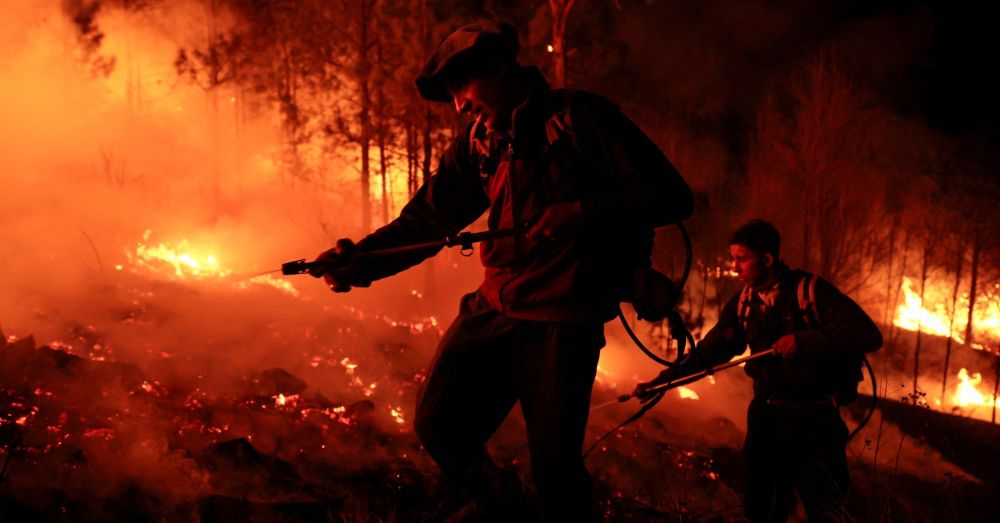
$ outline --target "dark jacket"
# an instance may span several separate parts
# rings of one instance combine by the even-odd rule
[[[553,203],[581,201],[585,228],[578,239],[530,241],[522,236],[486,242],[480,250],[486,276],[480,290],[492,306],[510,317],[546,321],[605,321],[613,317],[634,269],[649,266],[653,240],[653,228],[684,219],[692,213],[692,195],[689,187],[655,144],[611,102],[597,95],[573,90],[551,90],[536,68],[526,67],[517,70],[532,87],[526,101],[514,112],[512,138],[493,137],[473,124],[455,138],[441,159],[436,172],[393,221],[357,243],[361,251],[439,239],[459,232],[488,210],[488,229],[495,230],[533,222]],[[413,266],[437,251],[426,251],[366,266],[366,276],[376,280]]]
[[[748,344],[752,353],[769,349],[780,337],[794,333],[798,354],[790,359],[768,356],[748,362],[743,369],[754,381],[754,389],[756,397],[796,402],[811,402],[834,396],[839,399],[845,388],[856,388],[860,375],[862,354],[877,350],[883,342],[881,333],[869,316],[850,298],[824,279],[817,278],[815,284],[815,299],[816,323],[810,326],[806,323],[798,302],[797,292],[799,281],[807,274],[781,266],[778,295],[772,307],[766,308],[757,294],[753,292],[745,329],[741,323],[738,311],[741,293],[737,293],[724,306],[718,322],[698,345],[677,373],[687,374],[722,363],[744,352]]]

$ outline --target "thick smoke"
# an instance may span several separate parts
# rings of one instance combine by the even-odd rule
[[[350,296],[333,296],[320,282],[304,276],[291,280],[297,296],[247,278],[298,257],[312,258],[340,236],[357,235],[356,210],[335,192],[282,177],[272,114],[251,111],[241,92],[223,87],[213,94],[179,80],[172,66],[178,44],[199,37],[197,5],[159,6],[155,13],[89,8],[85,25],[46,2],[19,2],[7,10],[0,27],[0,108],[6,123],[1,128],[0,247],[0,324],[13,341],[33,334],[38,344],[56,349],[4,349],[6,386],[19,400],[7,405],[38,405],[3,422],[28,428],[12,460],[8,479],[29,493],[58,488],[90,500],[112,498],[129,489],[155,493],[164,503],[254,487],[218,483],[220,458],[199,454],[216,440],[249,437],[257,450],[291,459],[304,448],[321,453],[318,463],[336,463],[345,471],[397,459],[400,454],[420,459],[415,451],[386,446],[384,436],[409,432],[415,394],[436,339],[453,312],[458,293],[475,287],[476,263],[446,254],[437,259],[433,279],[423,269]],[[137,264],[138,244],[180,249],[182,240],[201,256],[214,255],[228,276],[208,279],[179,278],[166,263]],[[327,167],[341,186],[356,183],[353,168],[332,156]],[[349,427],[359,433],[372,433],[367,444],[343,445],[336,427]],[[113,68],[97,71],[91,67],[95,55],[118,57]],[[83,50],[78,43],[82,26],[99,46]],[[62,467],[54,478],[35,473],[52,466]]]
[[[0,21],[0,145],[0,264],[0,322],[6,335],[22,340],[28,335],[60,352],[5,347],[4,371],[27,373],[17,390],[42,410],[23,413],[27,425],[45,421],[84,437],[42,455],[17,454],[9,481],[33,493],[61,487],[93,498],[114,497],[131,489],[155,492],[164,502],[181,504],[208,493],[242,496],[263,491],[300,495],[291,479],[277,486],[267,483],[275,476],[238,468],[251,460],[263,470],[284,471],[270,455],[296,464],[298,475],[345,478],[350,471],[412,459],[423,472],[433,471],[410,434],[414,401],[435,344],[455,312],[458,295],[474,289],[482,272],[476,261],[448,251],[422,267],[349,295],[331,295],[322,283],[303,276],[287,280],[299,293],[294,296],[247,278],[295,258],[311,258],[341,236],[358,236],[356,173],[350,159],[329,155],[327,185],[312,184],[289,175],[282,167],[278,117],[230,85],[207,91],[178,79],[173,63],[177,48],[205,38],[204,6],[200,2],[108,4],[17,0]],[[765,79],[747,84],[729,77],[753,68],[753,55],[733,70],[719,55],[748,45],[756,56],[768,54],[788,40],[747,30],[754,18],[686,13],[659,35],[688,33],[681,41],[638,40],[630,66],[650,79],[635,97],[705,118],[709,138],[672,140],[668,135],[699,136],[695,129],[677,129],[679,116],[642,121],[700,190],[708,191],[728,179],[719,172],[730,168],[729,147],[717,134],[733,105],[741,112],[771,85]],[[643,495],[660,507],[686,497],[668,489],[646,493],[651,476],[695,482],[736,506],[734,492],[714,481],[711,463],[678,450],[739,447],[752,386],[738,368],[690,387],[698,400],[671,395],[657,411],[598,450],[590,463],[602,481]],[[594,404],[610,400],[660,371],[634,350],[619,327],[610,324]],[[184,239],[192,250],[213,255],[231,274],[217,278],[180,280],[167,265],[138,266],[137,245],[178,247]],[[852,449],[860,460],[870,459],[865,440],[901,441],[898,461],[889,451],[879,456],[881,466],[934,479],[945,471],[937,454],[877,422],[882,436],[865,431]],[[504,465],[526,461],[522,426],[514,415],[493,442]],[[631,413],[631,404],[594,411],[588,443]],[[712,30],[714,45],[699,55],[703,33],[681,21],[721,19],[726,31]],[[838,40],[864,42],[871,31],[854,24]],[[60,465],[58,479],[31,473],[53,463]],[[631,465],[659,466],[667,454],[677,470],[653,470]],[[666,66],[652,67],[650,57],[670,49]],[[792,16],[773,33],[794,32]],[[629,17],[621,30],[637,36],[651,33],[633,30]],[[783,17],[757,12],[770,22]],[[336,497],[326,490],[310,496]]]

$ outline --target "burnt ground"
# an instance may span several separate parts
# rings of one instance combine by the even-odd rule
[[[106,352],[82,352],[80,342],[92,348],[101,344],[92,329],[74,328],[72,342],[40,347],[29,337],[0,346],[0,521],[283,521],[414,522],[433,512],[448,491],[410,429],[410,420],[398,414],[392,405],[408,405],[420,384],[426,356],[411,345],[413,338],[395,326],[376,336],[374,351],[392,355],[391,367],[368,361],[369,375],[361,381],[341,354],[329,354],[330,366],[311,365],[293,372],[264,366],[220,384],[108,359]],[[991,521],[1000,504],[994,493],[1000,462],[1000,431],[991,424],[931,411],[896,400],[882,400],[877,417],[853,444],[851,510],[857,521]],[[683,521],[741,521],[740,426],[694,402],[672,399],[602,443],[588,459],[606,520],[628,522]],[[513,414],[490,443],[496,461],[526,487],[518,521],[537,521],[520,418]],[[593,414],[587,441],[591,441],[629,414],[628,406]],[[353,381],[332,388],[345,392],[323,396],[314,382],[341,365]],[[599,381],[594,391],[594,405],[612,400],[619,391]],[[867,401],[864,397],[845,413],[855,422],[863,416]],[[379,382],[379,393],[371,395],[367,381]],[[478,521],[476,513],[465,509],[464,521]],[[352,330],[341,325],[329,327],[339,332]],[[744,406],[733,398],[736,412]]]
[[[433,510],[445,490],[408,427],[392,426],[380,418],[380,406],[366,397],[347,402],[308,393],[309,383],[281,369],[266,369],[239,380],[224,394],[204,392],[196,386],[160,382],[135,365],[86,358],[53,347],[38,347],[28,338],[0,345],[0,521],[76,521],[416,521]],[[739,428],[726,418],[691,416],[680,403],[668,404],[608,439],[587,461],[597,480],[600,503],[608,521],[740,521]],[[858,521],[988,521],[1000,505],[993,496],[1000,456],[997,427],[893,401],[882,401],[879,435],[888,422],[904,434],[897,448],[888,444],[882,456],[896,455],[895,466],[875,466],[867,457],[855,456],[851,507]],[[533,521],[535,505],[526,473],[522,426],[514,415],[495,437],[492,450],[499,463],[527,483],[522,521]],[[911,474],[898,466],[906,438],[925,442],[961,468],[937,474]],[[610,427],[621,413],[594,417],[594,434]],[[595,390],[595,404],[614,398],[615,390],[600,386]],[[859,419],[866,403],[862,398],[848,414]],[[867,436],[861,452],[876,444]],[[476,521],[476,514],[466,511],[467,521]]]

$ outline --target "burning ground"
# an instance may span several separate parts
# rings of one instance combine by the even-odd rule
[[[157,244],[151,249],[148,236],[136,244],[106,282],[91,286],[87,309],[62,309],[24,300],[15,309],[38,325],[50,325],[43,339],[16,334],[10,323],[0,349],[0,441],[3,463],[0,513],[7,516],[81,520],[162,519],[175,520],[412,521],[432,509],[442,487],[412,432],[410,413],[443,324],[436,317],[390,312],[359,298],[309,297],[309,287],[324,287],[314,280],[232,280],[227,269],[191,245]],[[737,369],[673,394],[651,414],[600,444],[589,459],[608,521],[739,520],[741,483],[738,455],[750,383]],[[887,391],[882,410],[852,444],[855,510],[878,519],[966,521],[982,517],[996,468],[975,465],[995,458],[986,450],[998,434],[988,423],[969,428],[947,414],[920,422],[931,411],[897,400],[908,392],[901,387]],[[601,406],[653,372],[612,323],[593,402]],[[519,472],[526,484],[528,464],[521,421],[515,411],[490,444],[498,463]],[[629,414],[632,406],[595,409],[586,441],[591,442]],[[397,284],[385,292],[398,292],[395,309],[431,311],[444,307]],[[864,412],[864,399],[849,412],[856,423]]]

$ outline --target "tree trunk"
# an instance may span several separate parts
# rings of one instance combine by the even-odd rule
[[[411,123],[407,123],[406,128],[407,174],[407,185],[408,197],[412,198],[416,191],[417,185],[417,155],[416,132],[415,126]]]
[[[955,276],[949,316],[949,335],[946,341],[943,369],[943,375],[941,393],[941,398],[942,406],[944,406],[946,399],[946,392],[949,373],[950,355],[952,347],[954,332],[954,323],[957,312],[957,303],[960,286],[964,257],[964,244],[961,230],[958,235],[959,246],[957,250],[955,270]]]
[[[385,87],[382,73],[383,59],[381,39],[376,35],[376,58],[380,73],[373,85],[376,91],[376,130],[381,182],[381,200],[382,224],[389,223],[390,209],[389,184],[387,168],[386,145],[389,129],[385,96]]]
[[[918,321],[917,328],[917,334],[914,353],[913,396],[914,403],[916,403],[918,395],[919,361],[922,344],[922,321]],[[921,284],[921,292],[920,297],[922,306],[924,302],[928,269],[929,240],[925,237],[922,255],[921,274],[920,278]]]
[[[218,99],[218,88],[221,81],[221,68],[218,57],[218,51],[216,47],[218,36],[218,31],[217,27],[220,9],[217,0],[210,0],[206,7],[207,13],[207,48],[210,54],[209,64],[207,96],[210,110],[211,162],[212,167],[211,192],[211,199],[213,206],[213,213],[218,213],[221,207],[220,182],[221,172],[219,152],[220,146],[220,133]]]
[[[426,183],[431,176],[432,133],[433,127],[433,114],[430,106],[428,102],[424,102],[423,127],[422,134],[423,144],[423,152],[422,175],[421,184]],[[432,49],[430,21],[430,15],[426,0],[422,0],[421,4],[422,24],[421,28],[422,38],[421,38],[425,57],[430,56]]]
[[[418,185],[426,184],[432,175],[431,166],[433,148],[432,139],[432,133],[434,121],[433,114],[430,103],[423,101],[422,142],[423,153],[421,171],[422,175]],[[425,57],[430,56],[433,44],[431,26],[430,11],[426,0],[421,0],[421,41]],[[435,262],[437,258],[433,257],[424,264],[424,296],[430,298],[436,293]]]
[[[281,55],[281,82],[276,86],[277,96],[280,101],[283,117],[283,127],[287,148],[286,164],[291,164],[292,176],[300,176],[299,167],[298,133],[300,125],[297,106],[298,102],[297,95],[296,71],[291,51],[287,44],[281,46],[282,50]],[[281,169],[282,178],[285,174],[285,169]]]
[[[974,313],[977,296],[977,291],[979,263],[980,255],[982,250],[983,240],[978,230],[974,237],[970,270],[971,273],[970,280],[969,305],[966,329],[964,339],[966,346],[970,346],[974,341]]]
[[[559,88],[567,86],[566,70],[567,66],[567,52],[565,44],[565,35],[568,18],[570,12],[576,0],[549,0],[549,4],[552,17],[552,29],[551,53],[553,56],[553,86]]]
[[[908,259],[908,235],[904,230],[903,247],[903,257],[901,261],[899,275],[901,276],[896,280],[895,289],[895,294],[892,305],[893,313],[893,320],[890,324],[890,334],[889,338],[892,342],[895,340],[896,328],[894,320],[895,312],[898,307],[902,285],[902,280],[905,275]]]
[[[390,202],[388,186],[387,163],[385,151],[386,149],[385,142],[386,142],[384,134],[380,133],[378,139],[378,146],[380,165],[381,187],[382,211],[382,224],[389,223],[390,211]]]
[[[883,324],[887,326],[893,321],[894,315],[892,300],[893,293],[892,288],[892,283],[894,280],[893,267],[894,257],[895,238],[900,225],[901,218],[899,213],[895,213],[893,218],[889,236],[888,257],[888,264],[884,312],[884,319]]]
[[[991,423],[996,425],[996,413],[998,392],[1000,392],[1000,352],[998,352],[995,363],[995,384],[993,394],[993,401],[992,403],[993,407],[991,417]],[[1000,350],[999,346],[997,350]]]
[[[360,181],[361,189],[361,226],[366,233],[372,229],[371,221],[370,168],[370,146],[372,135],[370,82],[371,78],[371,66],[368,54],[370,45],[370,27],[373,11],[373,0],[361,0],[359,9],[360,23],[358,46],[357,78],[359,91],[360,107],[358,115],[361,129],[359,136],[361,171]]]

